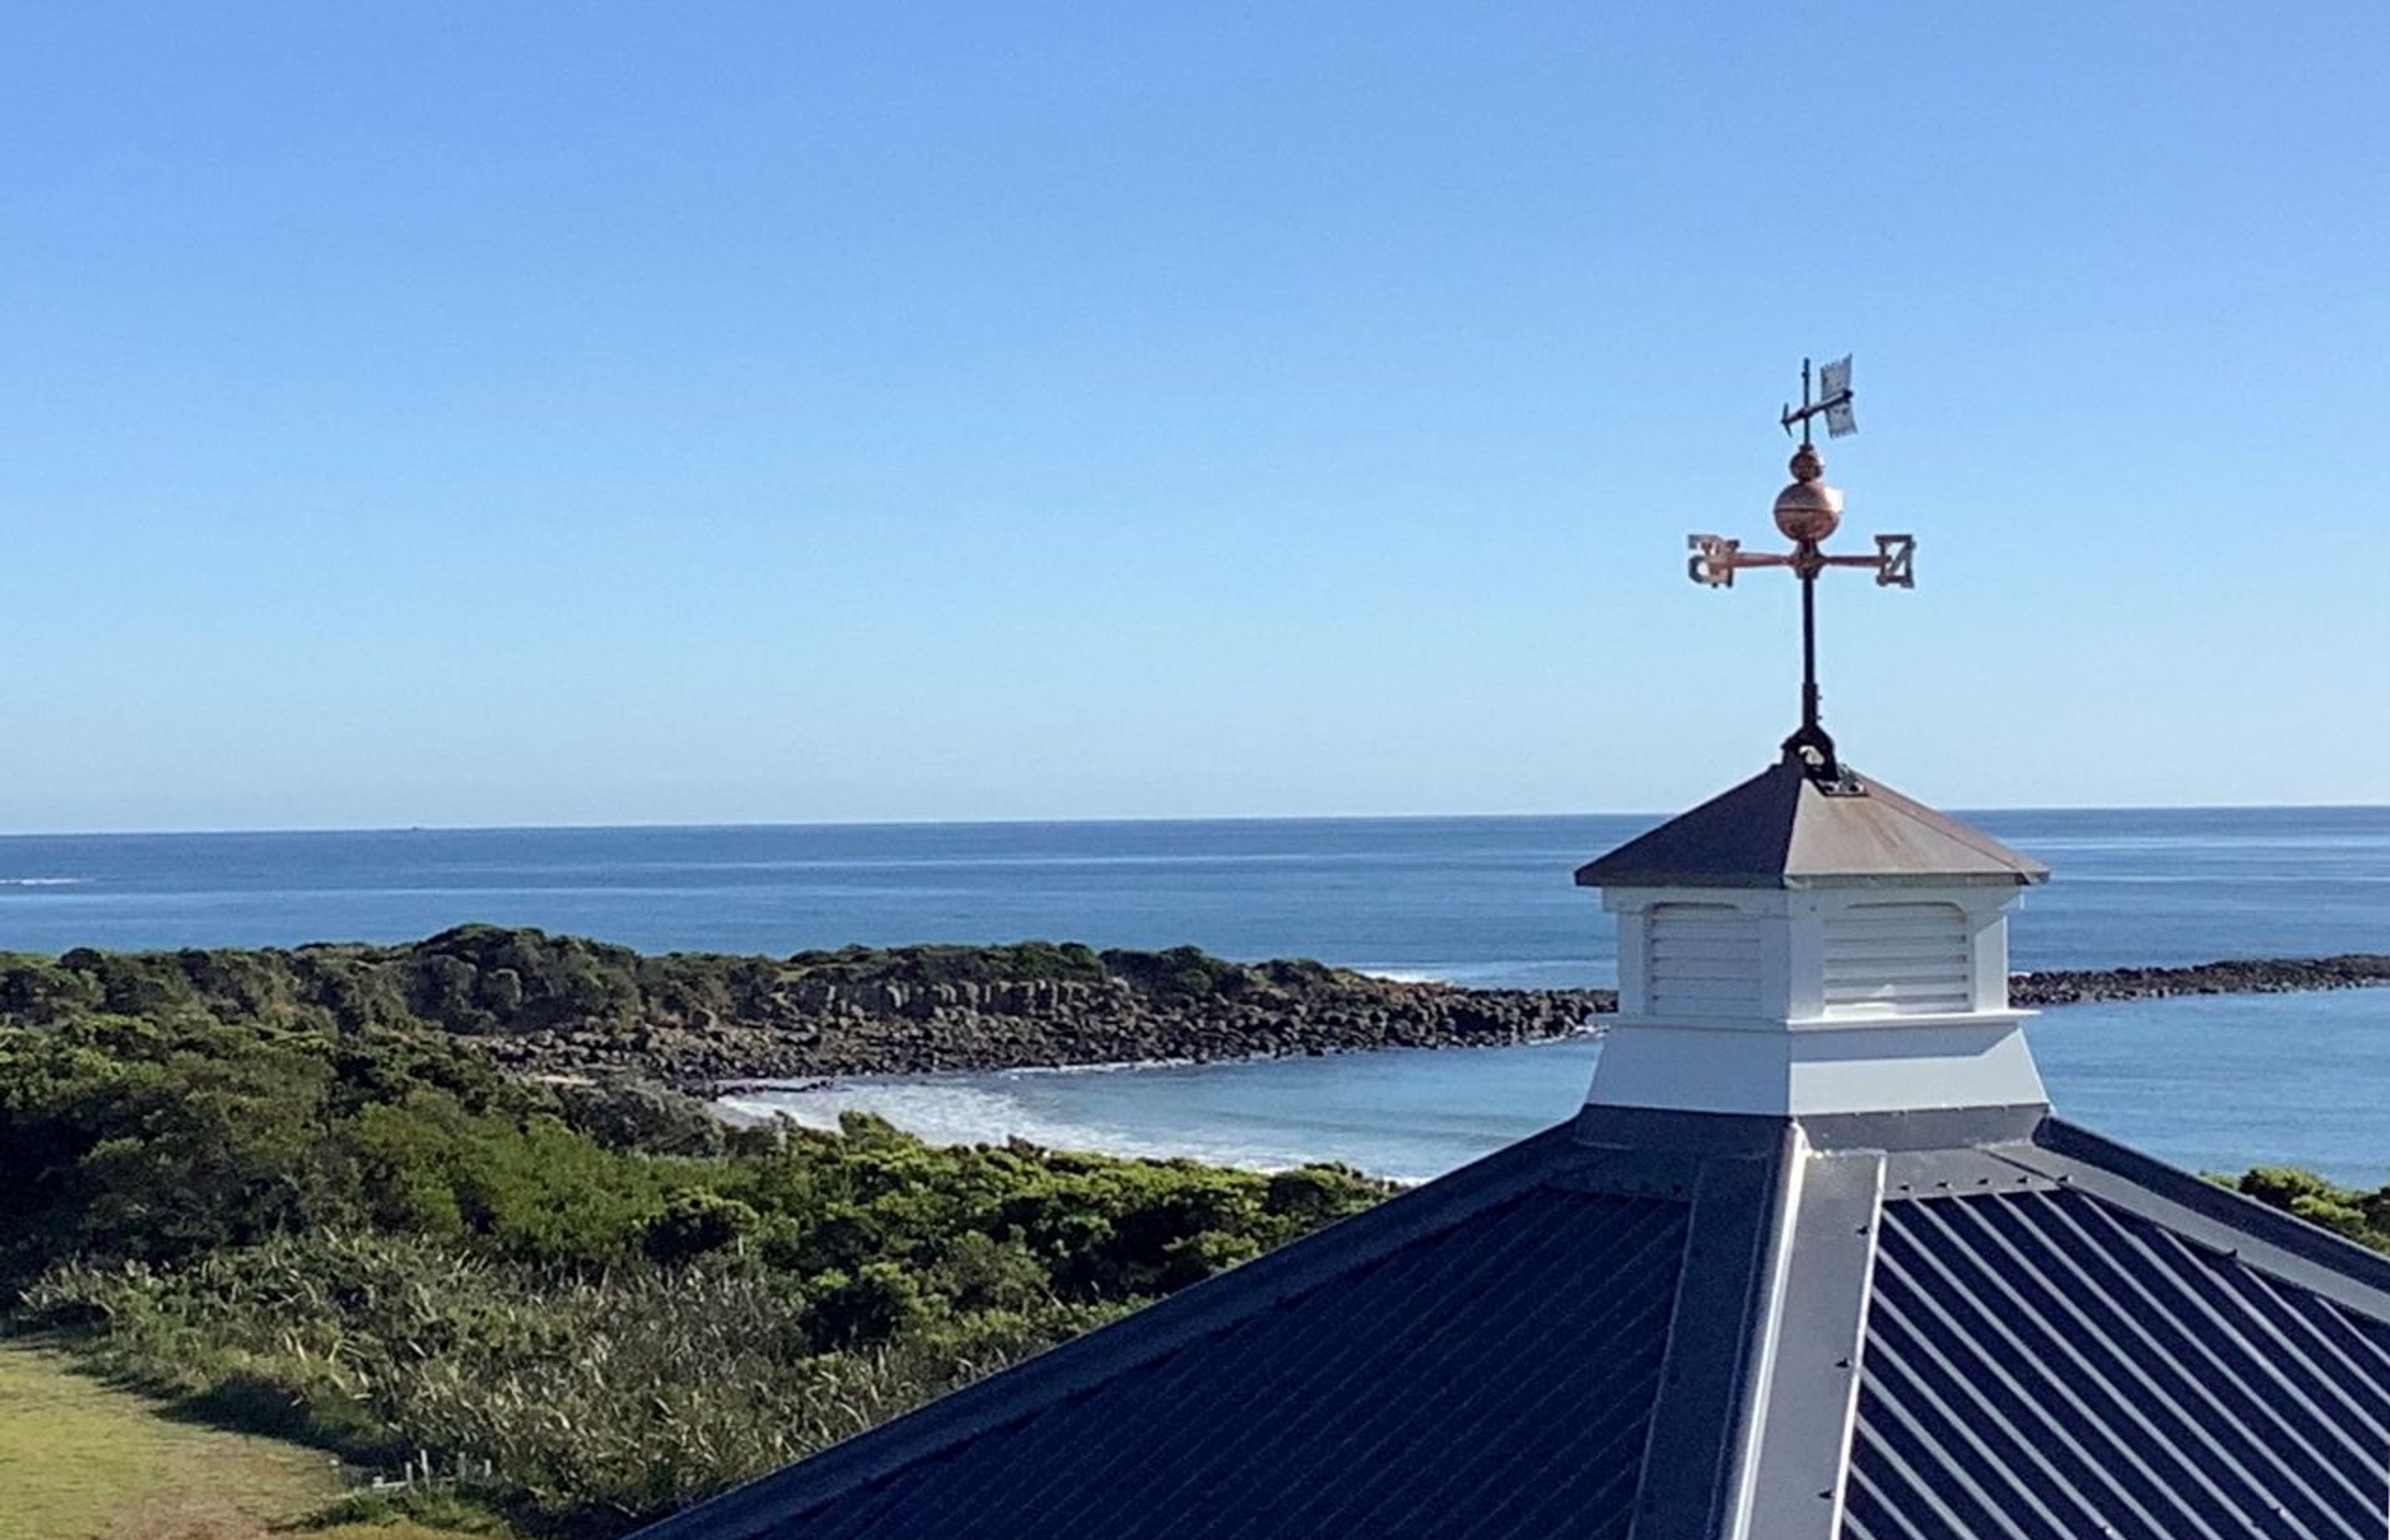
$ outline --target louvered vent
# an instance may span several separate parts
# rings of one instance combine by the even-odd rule
[[[1760,922],[1723,905],[1662,905],[1651,909],[1648,924],[1646,981],[1650,1013],[1661,1016],[1747,1016],[1760,1013]]]
[[[1969,930],[1961,909],[1943,904],[1890,904],[1857,907],[1826,921],[1823,946],[1823,1001],[1826,1013],[1832,1016],[1908,1015],[1969,1011],[1972,1004]]]

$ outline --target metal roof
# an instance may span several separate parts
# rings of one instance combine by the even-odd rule
[[[653,1540],[929,1535],[1627,1535],[1695,1212],[1690,1178],[1600,1190],[1574,1178],[1592,1156],[1563,1125],[647,1531]]]
[[[1579,886],[1796,887],[1824,879],[1846,880],[2033,883],[2047,879],[2049,868],[1981,832],[1852,771],[1842,785],[1824,787],[1789,756],[1768,769],[1577,869]]]
[[[881,1534],[1361,1535],[1409,1533],[1626,1536],[1687,1232],[1684,1203],[1547,1190],[1523,1195],[1335,1281],[1181,1345],[1150,1362],[829,1503],[802,1518],[806,1540]],[[1522,1467],[1555,1473],[1534,1484],[1513,1479]]]
[[[2379,1540],[2390,1524],[2390,1329],[2096,1197],[2065,1190],[1887,1204],[1874,1279],[1844,1534],[1850,1540],[2011,1535],[2145,1537],[2315,1536]]]
[[[651,1540],[942,1535],[1592,1535],[1631,1540],[2017,1540],[2381,1537],[2390,1508],[2390,1261],[2026,1107],[1794,1120],[1591,1107],[1574,1121],[650,1529]]]

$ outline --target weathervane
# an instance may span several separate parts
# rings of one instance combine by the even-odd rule
[[[1785,405],[1779,420],[1789,436],[1797,421],[1802,441],[1790,464],[1794,480],[1775,500],[1774,520],[1780,531],[1795,543],[1791,553],[1742,552],[1740,541],[1711,534],[1691,534],[1689,571],[1692,580],[1713,587],[1731,586],[1738,570],[1790,567],[1801,584],[1804,674],[1801,725],[1782,745],[1787,755],[1804,765],[1811,778],[1829,790],[1849,788],[1831,740],[1820,725],[1816,662],[1815,582],[1828,566],[1872,569],[1878,586],[1912,587],[1913,538],[1906,534],[1877,534],[1874,555],[1828,555],[1820,546],[1840,526],[1843,493],[1822,482],[1823,464],[1812,443],[1812,419],[1823,415],[1831,438],[1856,432],[1851,383],[1849,355],[1818,369],[1817,399],[1812,399],[1811,361],[1804,359],[1802,405]]]

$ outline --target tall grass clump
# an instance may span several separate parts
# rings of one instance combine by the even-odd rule
[[[807,1291],[762,1265],[729,1256],[593,1275],[481,1259],[416,1238],[328,1231],[289,1236],[165,1269],[145,1264],[62,1263],[25,1291],[27,1323],[86,1332],[96,1363],[149,1389],[243,1425],[310,1438],[366,1466],[393,1466],[422,1451],[443,1469],[488,1469],[487,1494],[516,1514],[579,1534],[618,1529],[803,1455],[1103,1320],[1122,1306],[1055,1303],[920,1319],[866,1347],[826,1349],[815,1337]]]

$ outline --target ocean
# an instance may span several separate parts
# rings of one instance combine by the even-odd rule
[[[777,953],[849,943],[1068,938],[1107,946],[1193,943],[1239,959],[1298,955],[1383,973],[1476,984],[1549,986],[1614,982],[1613,937],[1595,898],[1570,884],[1572,867],[1657,821],[1650,816],[1573,816],[23,836],[0,838],[0,949],[283,945],[314,940],[405,940],[472,919],[586,934],[643,948]],[[1262,1163],[1338,1158],[1394,1175],[1427,1176],[1562,1115],[1581,1095],[1596,1046],[1580,1043],[1270,1063],[865,1082],[789,1105],[814,1118],[865,1105],[944,1138],[1005,1137]],[[2098,967],[2390,949],[2390,808],[1979,812],[1966,817],[2052,865],[2056,879],[2028,896],[2011,940],[2018,968]],[[2035,1044],[2061,1110],[2199,1170],[2293,1161],[2352,1181],[2390,1182],[2390,990],[2339,995],[2187,999],[2068,1007],[2036,1024]]]
[[[1572,887],[1573,867],[1658,821],[1647,816],[1583,816],[577,828],[0,837],[0,947],[25,950],[290,944],[310,940],[405,941],[472,919],[595,936],[641,948],[773,953],[846,944],[1047,938],[1147,948],[1190,943],[1241,960],[1299,955],[1361,969],[1477,984],[1571,985],[1613,981],[1613,933],[1594,897]],[[2054,866],[2058,879],[2029,895],[2012,939],[2018,967],[2063,968],[2390,949],[2390,808],[1988,812],[1965,815]]]
[[[1404,1050],[1235,1063],[856,1079],[826,1090],[739,1096],[734,1107],[829,1127],[842,1110],[870,1111],[939,1142],[977,1142],[1019,1137],[1045,1145],[1266,1167],[1330,1160],[1406,1180],[1426,1179],[1567,1117],[1583,1099],[1600,1046],[1583,1039],[1516,1046]],[[2369,1187],[2390,1180],[2390,988],[2303,995],[2215,996],[2068,1007],[2045,1012],[2027,1030],[2054,1104],[2062,1113],[2191,1171],[2235,1174],[2257,1164],[2295,1164]]]

